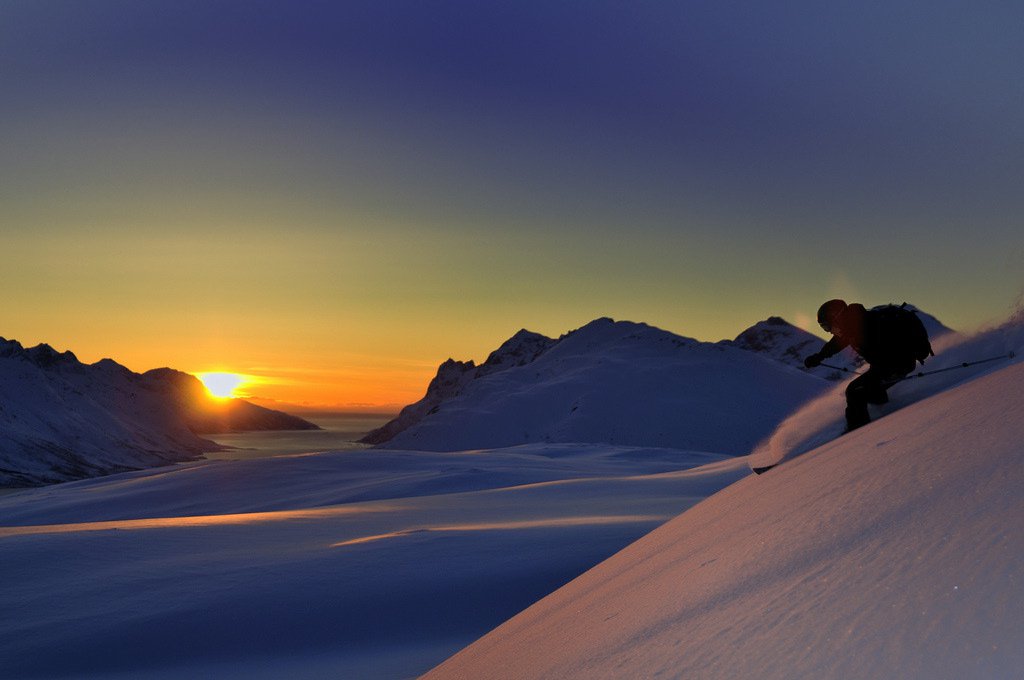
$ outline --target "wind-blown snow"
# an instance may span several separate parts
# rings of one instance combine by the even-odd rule
[[[1024,366],[1017,363],[920,401],[760,476],[745,478],[674,519],[484,637],[430,673],[426,678],[620,678],[624,677],[913,679],[1014,678],[1024,669],[1024,459]],[[959,346],[963,351],[1013,347],[1019,330],[1010,327]]]
[[[931,373],[900,382],[889,390],[890,403],[881,406],[869,405],[869,412],[875,420],[906,406],[946,390],[953,386],[1005,367],[1012,360],[1019,360],[1024,349],[1024,312],[1019,312],[1004,323],[970,336],[950,332],[934,320],[926,324],[933,335],[933,346],[936,356],[928,359],[915,373]],[[772,435],[758,446],[751,458],[753,466],[762,466],[785,461],[834,439],[845,430],[845,390],[853,376],[820,397],[805,404],[781,424]],[[963,368],[962,364],[987,359],[995,360]],[[922,314],[926,321],[933,318]]]

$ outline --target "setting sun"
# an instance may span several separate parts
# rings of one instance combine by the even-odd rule
[[[236,397],[235,390],[246,380],[243,376],[238,374],[225,372],[210,372],[196,374],[196,376],[204,385],[211,395],[217,398],[229,398]]]

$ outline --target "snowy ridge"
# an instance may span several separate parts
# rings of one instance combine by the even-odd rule
[[[1017,677],[1024,664],[1024,618],[1020,614],[1024,600],[1024,496],[1019,492],[1024,482],[1023,366],[1018,363],[922,400],[761,476],[745,478],[679,516],[488,634],[428,674],[425,678],[612,678],[629,677],[914,679]]]
[[[538,442],[593,442],[712,451],[737,455],[746,454],[798,405],[826,390],[828,382],[759,354],[725,344],[697,342],[648,325],[601,318],[554,340],[522,330],[479,367],[451,360],[442,364],[424,399],[406,408],[396,420],[366,438],[369,443],[386,443],[389,448],[443,451],[503,447]]]
[[[805,358],[821,349],[824,341],[818,337],[791,324],[779,317],[773,316],[752,326],[741,333],[733,341],[722,341],[722,343],[760,354],[780,362],[811,373],[822,378],[834,381],[848,377],[848,372],[857,370],[864,363],[849,347],[827,361],[828,363],[846,370],[842,370],[821,366],[809,370],[804,367]]]
[[[381,444],[392,439],[401,432],[411,427],[438,410],[441,404],[458,396],[472,380],[531,362],[558,341],[522,328],[488,356],[487,360],[478,367],[473,361],[461,362],[450,358],[439,366],[437,373],[428,386],[425,396],[419,401],[404,408],[395,419],[366,435],[361,441],[370,444]]]
[[[167,368],[139,375],[107,358],[91,365],[82,364],[72,352],[58,352],[46,344],[26,349],[20,343],[0,338],[0,487],[46,484],[196,459],[205,451],[217,450],[219,446],[195,434],[273,425],[276,430],[314,425],[291,416],[234,400],[220,404],[205,396],[201,384],[193,377]]]

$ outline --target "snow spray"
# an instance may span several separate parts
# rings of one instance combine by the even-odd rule
[[[869,405],[870,415],[875,419],[911,404],[1020,361],[1024,345],[1024,308],[1020,308],[1004,323],[969,336],[953,333],[944,334],[933,341],[936,356],[927,361],[928,380],[903,380],[889,388],[889,403],[879,406]],[[806,404],[782,422],[773,433],[756,447],[750,457],[751,467],[768,466],[789,460],[839,437],[845,430],[845,389],[851,380],[844,380],[820,397]],[[995,357],[1006,361],[972,362],[975,357]]]

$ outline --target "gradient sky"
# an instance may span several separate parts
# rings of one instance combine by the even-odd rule
[[[600,316],[641,321],[705,341],[730,337],[771,314],[805,325],[822,300],[836,296],[871,304],[909,300],[961,330],[1004,317],[1017,304],[1024,280],[1024,70],[1024,4],[986,2],[512,2],[390,1],[288,2],[4,0],[0,5],[0,335],[29,344],[47,342],[91,362],[109,356],[137,371],[165,365],[188,371],[229,370],[262,377],[250,394],[292,402],[342,406],[404,404],[420,397],[437,364],[448,357],[479,360],[522,326],[555,337]]]

